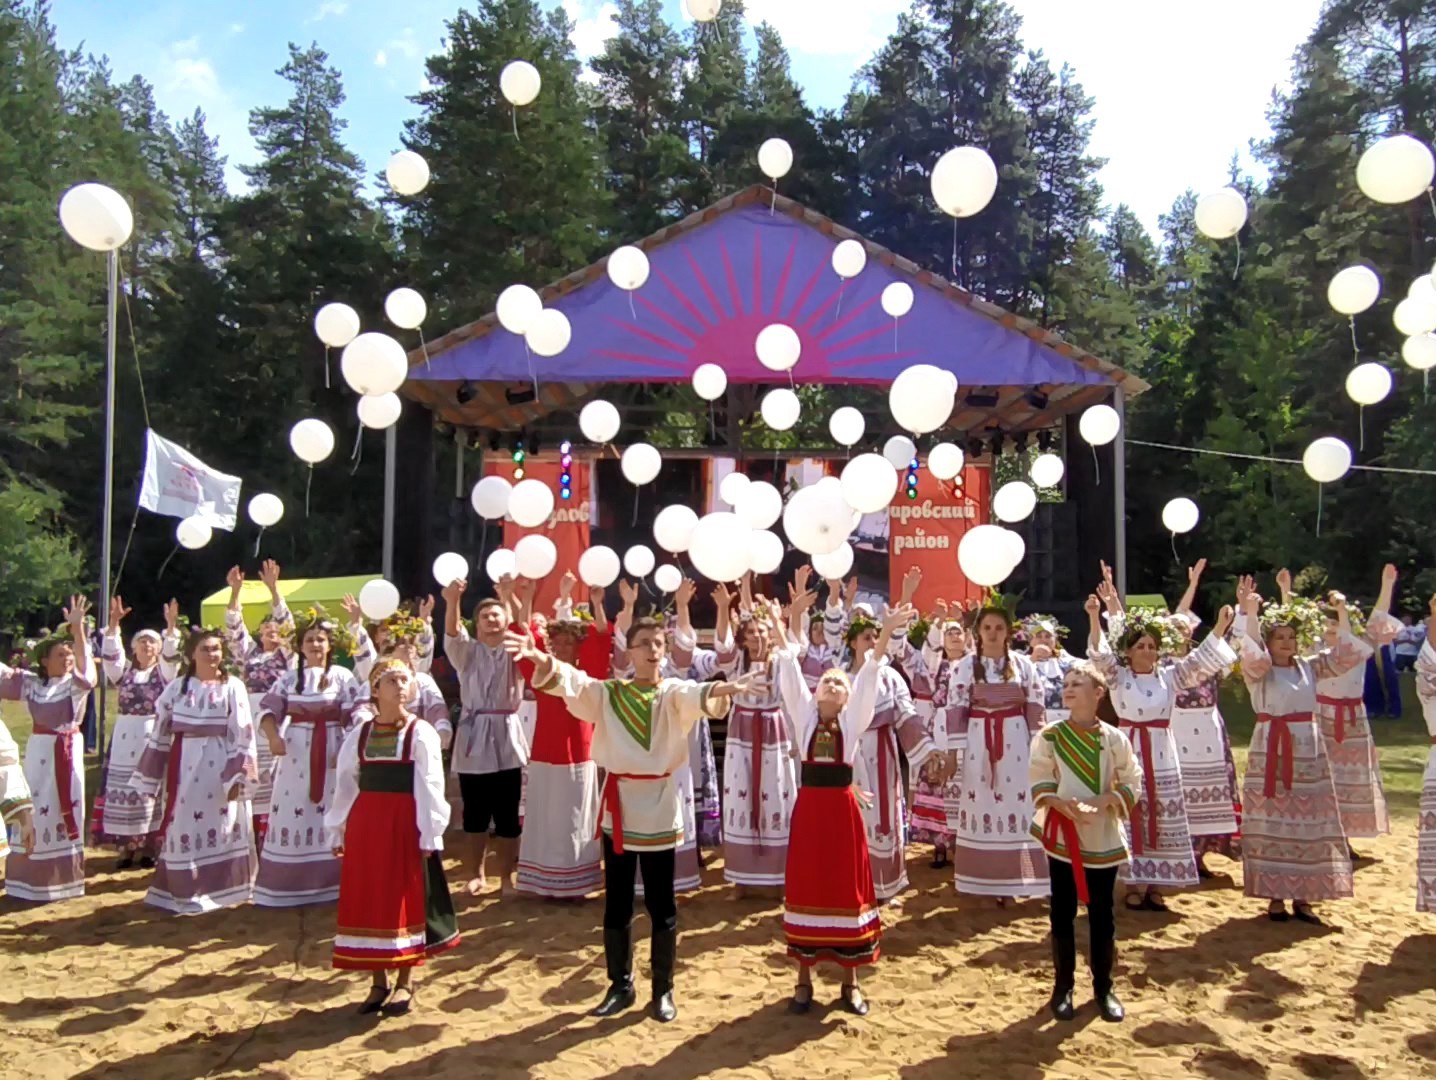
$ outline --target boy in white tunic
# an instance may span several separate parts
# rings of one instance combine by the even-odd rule
[[[676,903],[673,885],[675,850],[683,840],[683,811],[674,772],[689,763],[689,731],[705,716],[714,720],[726,716],[732,697],[761,687],[762,672],[750,672],[732,681],[702,683],[659,676],[668,647],[663,625],[651,619],[639,619],[628,629],[627,654],[635,672],[634,680],[597,680],[537,649],[528,633],[509,632],[505,644],[512,656],[534,663],[532,683],[537,691],[564,698],[573,717],[595,726],[591,757],[607,774],[600,802],[600,826],[604,851],[606,890],[603,939],[611,988],[592,1016],[609,1016],[631,1006],[635,999],[631,961],[631,922],[636,868],[643,873],[646,907],[652,923],[652,1015],[663,1023],[677,1018],[671,989],[677,937]]]

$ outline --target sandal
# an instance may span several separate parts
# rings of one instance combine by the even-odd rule
[[[398,986],[393,991],[389,999],[383,1006],[381,1010],[384,1016],[402,1016],[409,1012],[413,1003],[414,993],[410,986]],[[404,995],[401,999],[400,994]]]
[[[813,997],[813,988],[811,984],[798,984],[788,1005],[788,1011],[793,1014],[800,1015],[808,1013],[811,1008]]]
[[[368,1015],[380,1012],[392,992],[388,986],[373,986],[368,996],[357,1011],[362,1015]]]
[[[857,1016],[866,1016],[870,1010],[857,985],[845,984],[841,987],[840,998],[846,1011]]]

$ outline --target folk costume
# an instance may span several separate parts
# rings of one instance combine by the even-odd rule
[[[1419,803],[1416,907],[1418,911],[1436,912],[1436,651],[1428,640],[1423,640],[1416,662],[1417,691],[1432,744],[1427,759]]]
[[[0,820],[4,827],[0,829],[0,859],[6,859],[10,851],[8,834],[10,826],[18,822],[21,816],[29,810],[33,816],[33,806],[30,790],[26,781],[18,746],[4,723],[0,720]]]
[[[257,725],[263,697],[294,663],[293,653],[283,642],[283,636],[292,630],[293,622],[290,610],[282,598],[274,602],[270,616],[264,621],[272,623],[281,635],[281,643],[269,651],[251,635],[239,610],[226,610],[224,630],[227,651],[237,661],[248,696],[249,710]],[[247,794],[255,815],[253,826],[256,843],[262,847],[267,832],[276,763],[266,740],[259,738],[256,745],[257,773]]]
[[[1240,859],[1240,793],[1226,725],[1219,708],[1220,686],[1229,669],[1224,669],[1177,691],[1171,714],[1170,731],[1177,750],[1189,831],[1199,874],[1201,857],[1210,852],[1234,859]],[[1194,633],[1201,620],[1189,612],[1178,612],[1177,617],[1184,618]]]
[[[445,655],[459,676],[462,707],[454,738],[451,770],[458,777],[463,801],[463,831],[474,836],[488,833],[492,824],[495,837],[516,842],[521,836],[520,807],[523,791],[523,770],[529,759],[530,745],[521,714],[524,684],[516,664],[501,645],[490,646],[471,637],[461,621],[458,636],[445,635]]]

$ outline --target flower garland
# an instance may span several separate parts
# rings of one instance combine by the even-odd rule
[[[1186,644],[1185,639],[1170,613],[1162,608],[1134,607],[1121,614],[1116,621],[1118,626],[1108,629],[1108,642],[1119,657],[1125,659],[1126,653],[1142,636],[1149,636],[1157,643],[1160,656],[1178,655]]]
[[[197,635],[218,637],[222,644],[221,672],[231,676],[243,676],[243,665],[239,658],[232,652],[231,638],[224,630],[218,627],[193,626],[188,616],[180,615],[176,621],[176,627],[179,637],[179,654],[181,658],[188,655],[189,642]],[[181,667],[186,670],[190,669],[191,665],[181,659]]]
[[[1314,600],[1294,595],[1288,602],[1267,604],[1260,614],[1259,625],[1264,639],[1276,628],[1283,626],[1292,628],[1296,633],[1299,649],[1305,651],[1316,649],[1323,643],[1327,619],[1320,606]]]
[[[289,624],[281,628],[280,632],[291,651],[298,651],[310,629],[318,628],[324,630],[330,638],[332,652],[335,656],[340,654],[353,655],[356,645],[354,636],[347,626],[340,621],[333,619],[322,606],[317,605],[293,616]]]
[[[932,620],[924,617],[918,617],[908,630],[907,639],[910,645],[914,648],[921,649],[926,643],[928,635],[933,624]]]

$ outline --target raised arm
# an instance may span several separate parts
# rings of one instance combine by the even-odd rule
[[[1249,574],[1239,578],[1237,589],[1238,606],[1241,613],[1241,633],[1237,638],[1238,650],[1243,678],[1249,687],[1261,684],[1273,665],[1261,634],[1260,623],[1261,596],[1256,592],[1254,580]]]
[[[1089,631],[1087,657],[1094,663],[1110,678],[1116,671],[1118,665],[1116,655],[1108,641],[1101,625],[1101,602],[1097,594],[1090,594],[1084,606],[1089,622]]]
[[[472,643],[462,625],[461,609],[462,599],[468,583],[462,579],[445,585],[441,593],[446,605],[445,618],[445,634],[444,647],[446,656],[457,672],[462,672],[469,664],[472,653]]]
[[[432,615],[435,605],[433,594],[428,594],[418,603],[418,616],[426,628],[420,635],[416,643],[417,653],[414,666],[417,672],[426,674],[430,672],[435,649]]]
[[[1234,610],[1229,605],[1223,607],[1211,632],[1199,647],[1174,660],[1174,672],[1178,686],[1182,688],[1193,688],[1208,678],[1220,675],[1236,662],[1237,655],[1224,638],[1234,619]]]
[[[1397,568],[1392,564],[1386,564],[1383,569],[1381,588],[1379,596],[1372,610],[1373,615],[1387,615],[1390,611],[1398,576]]]
[[[256,646],[243,619],[241,595],[245,577],[239,566],[234,566],[227,572],[226,581],[230,588],[230,596],[225,615],[225,635],[229,642],[232,654],[246,659]]]
[[[636,616],[636,607],[638,596],[638,587],[624,579],[619,580],[619,589],[622,605],[614,621],[615,639],[624,639]],[[687,604],[686,600],[681,603],[679,610],[680,628],[687,615]],[[683,593],[683,585],[680,585],[679,594]],[[691,622],[687,624],[691,633]],[[691,581],[683,583],[691,586]],[[688,596],[692,594],[690,589]]]
[[[1283,606],[1290,603],[1293,596],[1293,585],[1292,576],[1288,568],[1282,568],[1275,576]]]
[[[75,682],[82,687],[92,687],[98,682],[89,636],[86,625],[86,617],[90,609],[88,599],[82,595],[71,596],[70,604],[65,613],[71,635],[74,658]]]
[[[716,606],[715,629],[715,647],[720,655],[735,648],[738,643],[732,642],[731,627],[731,595],[726,585],[718,582],[713,591],[712,596]]]
[[[1353,635],[1346,596],[1333,590],[1328,596],[1328,601],[1337,613],[1338,631],[1336,647],[1321,650],[1311,661],[1318,678],[1333,678],[1362,665],[1375,649],[1365,640]]]
[[[292,616],[280,591],[281,569],[276,560],[270,559],[262,563],[260,577],[269,591],[271,602],[271,616],[275,623],[282,626],[292,621]]]
[[[1103,580],[1098,589],[1098,595],[1104,603],[1108,614],[1112,616],[1121,614],[1124,610],[1121,596],[1115,585],[1111,567],[1103,561],[1100,564]]]
[[[117,685],[123,677],[130,664],[124,652],[122,632],[122,621],[132,611],[124,605],[121,597],[117,595],[110,600],[108,620],[104,629],[101,658],[104,675],[110,685]]]
[[[1207,565],[1206,558],[1199,558],[1194,566],[1188,568],[1188,585],[1175,610],[1177,614],[1185,615],[1191,612],[1194,599],[1199,586],[1201,576]]]
[[[162,676],[169,682],[177,678],[182,659],[180,653],[179,604],[173,597],[163,608],[166,625],[162,638],[159,664]]]

